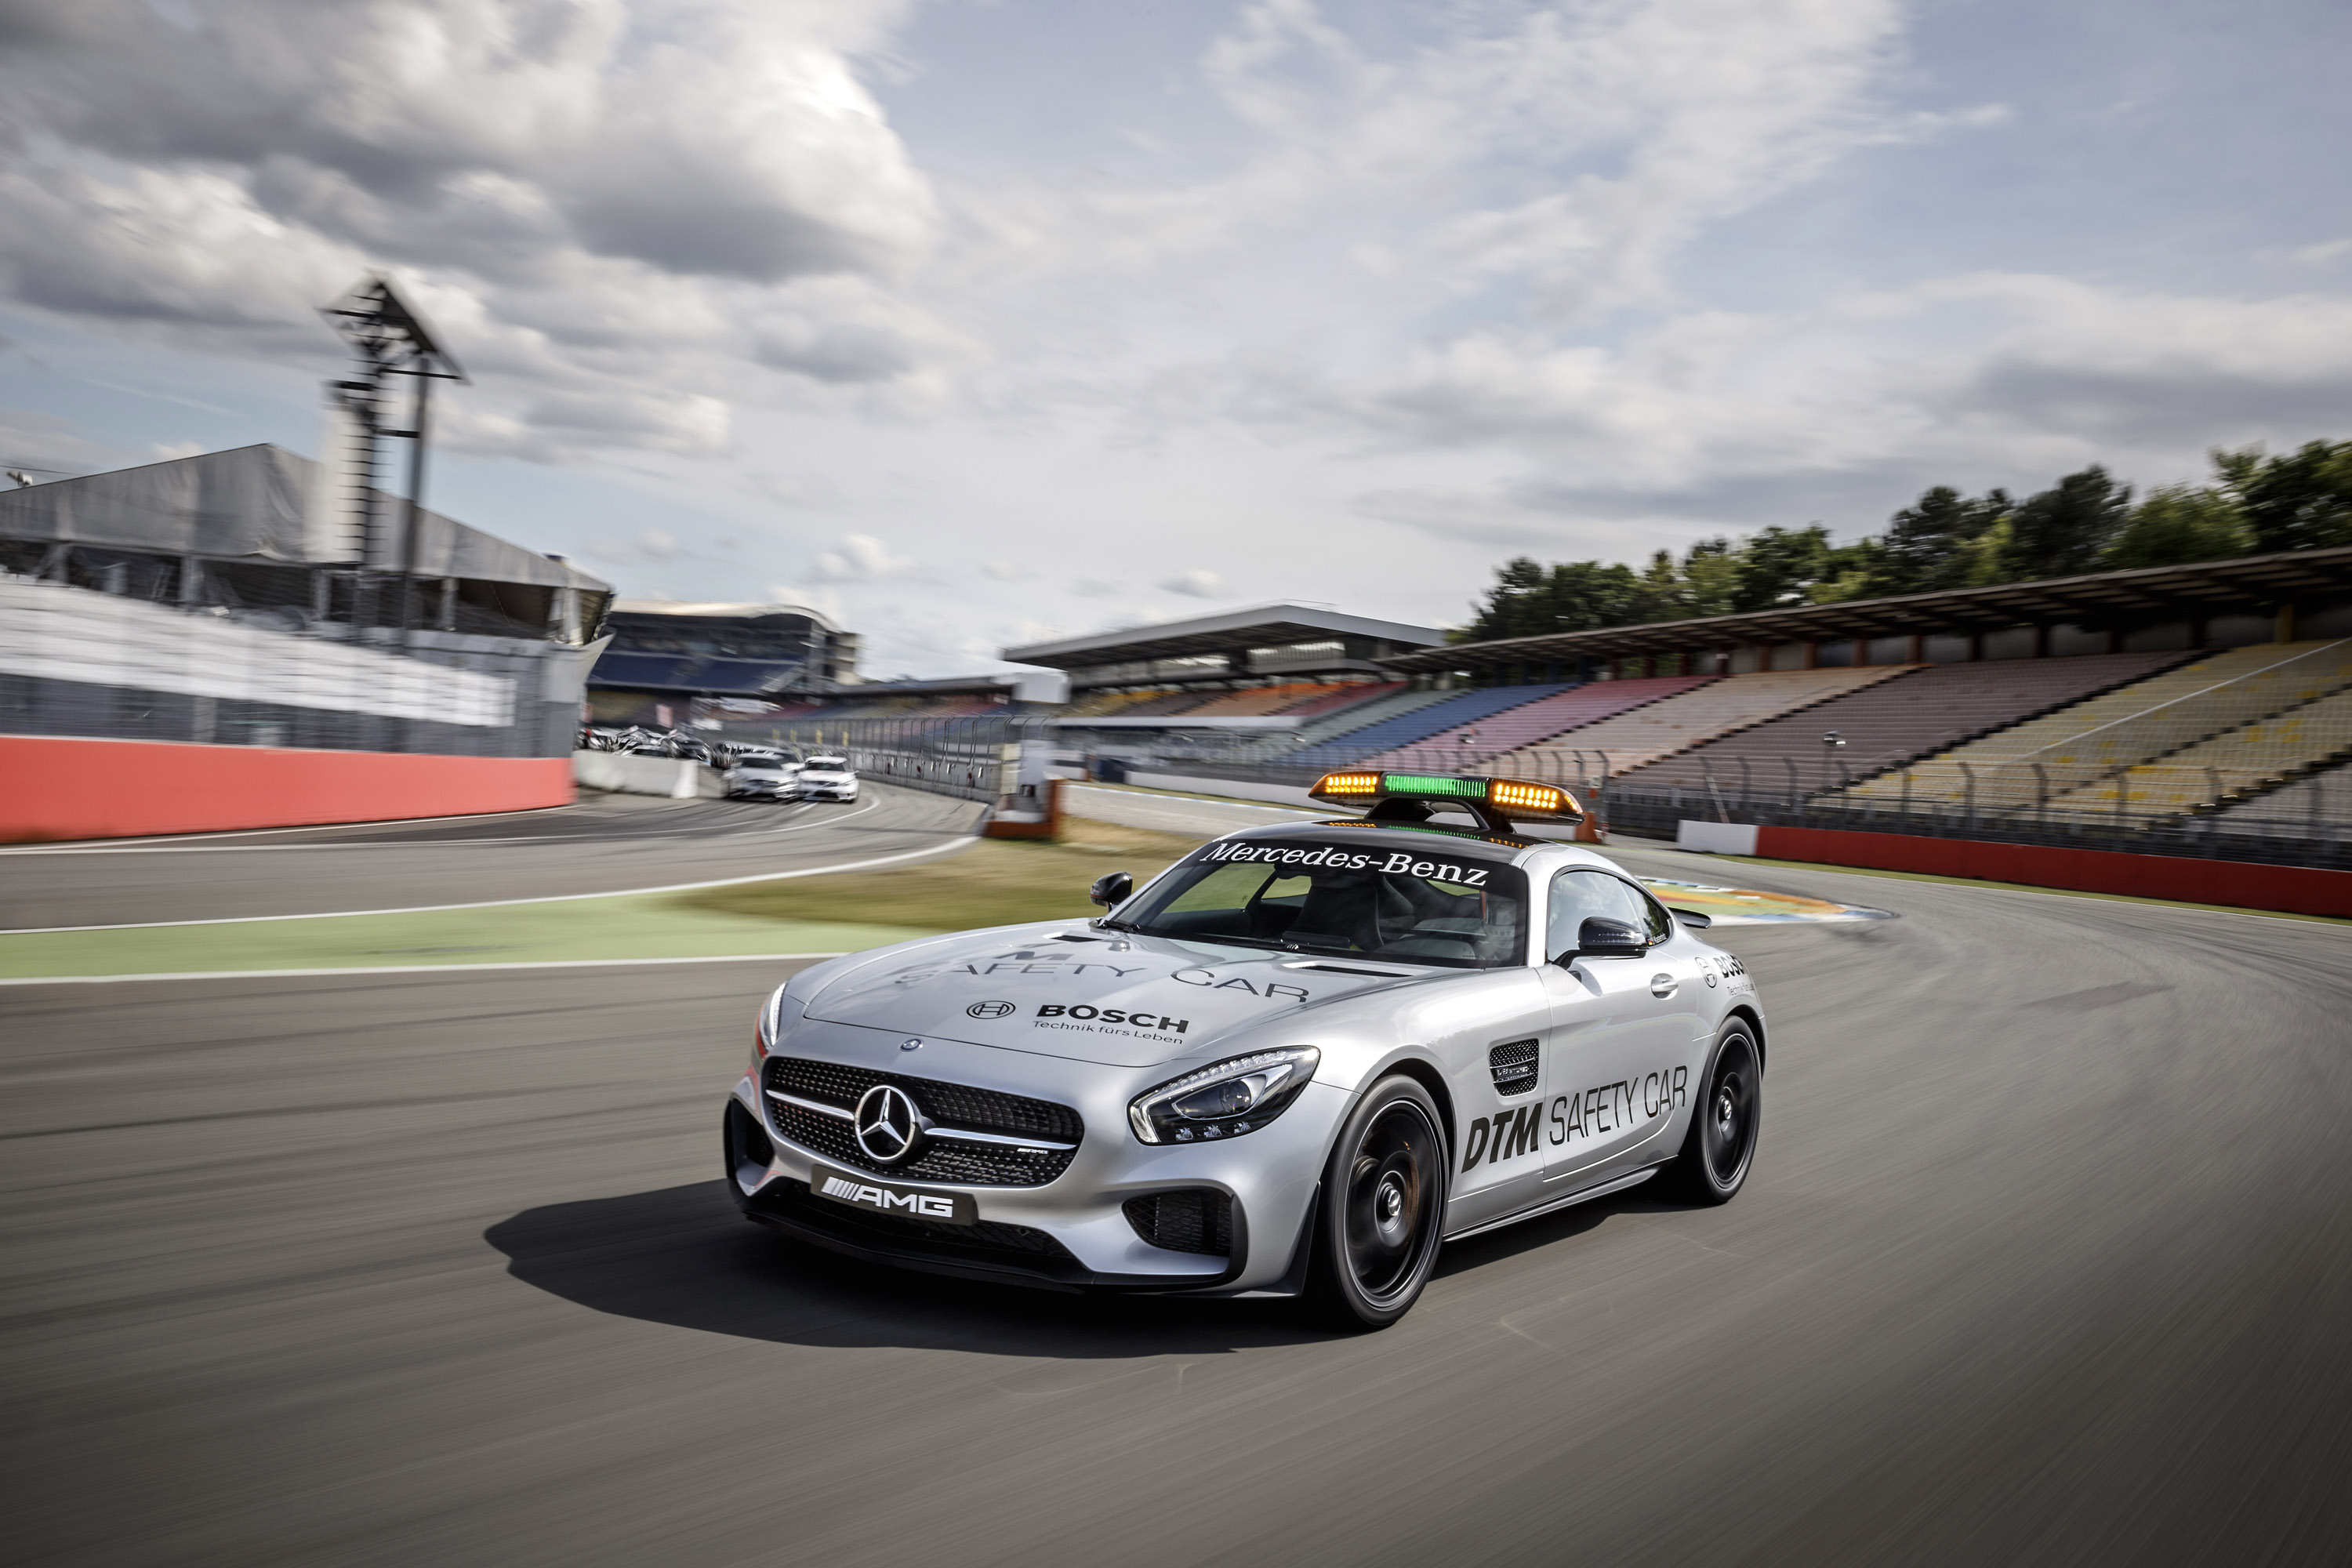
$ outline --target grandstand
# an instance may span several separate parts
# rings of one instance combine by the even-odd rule
[[[1972,816],[2019,812],[2076,814],[2105,805],[2106,815],[2118,811],[2114,776],[2318,699],[2352,683],[2352,640],[2252,645],[2211,654],[2043,715],[1853,786],[1844,793],[1850,803],[1879,799],[1958,803]],[[2282,736],[2273,731],[2269,754],[2274,759]]]
[[[1284,755],[1280,761],[1296,767],[1328,768],[1349,766],[1427,740],[1433,735],[1475,726],[1510,710],[1559,694],[1566,688],[1556,685],[1497,687],[1436,694],[1437,700]],[[1454,759],[1467,764],[1469,748],[1465,746]]]
[[[1624,711],[1687,691],[1715,678],[1699,676],[1643,678],[1591,683],[1503,710],[1488,719],[1433,735],[1421,742],[1364,761],[1372,765],[1403,767],[1419,765],[1419,755],[1451,757],[1470,765],[1578,729]]]
[[[590,704],[596,718],[606,722],[646,722],[660,703],[698,699],[778,700],[824,693],[856,680],[857,639],[818,611],[787,604],[685,603],[625,599],[614,602],[604,622],[612,639],[589,678]]]
[[[1836,696],[1811,707],[1740,730],[1622,773],[1629,787],[1713,787],[1719,796],[1786,798],[1872,774],[2153,674],[2189,657],[2182,652],[2087,655],[2082,657],[1915,667],[1896,679]],[[1843,744],[1824,744],[1833,733]]]
[[[1893,666],[1774,672],[1765,671],[1706,680],[1677,695],[1666,696],[1557,735],[1540,744],[1519,749],[1494,765],[1496,772],[1521,771],[1537,777],[1612,778],[1717,738],[1903,675],[1907,667]]]
[[[2286,841],[2299,847],[2307,857],[2324,848],[2340,853],[2352,849],[2352,766],[2339,761],[2336,765],[2262,794],[2230,803],[2198,825],[2212,840],[2227,842],[2252,840]]]
[[[1442,643],[1436,629],[1370,619],[1309,605],[1283,604],[1001,650],[1005,660],[1066,671],[1075,700],[1059,723],[1066,731],[1102,731],[1101,742],[1142,743],[1157,727],[1186,733],[1185,748],[1236,744],[1256,736],[1293,733],[1289,720],[1314,721],[1398,692],[1401,687],[1378,661],[1392,654]]]
[[[10,588],[0,623],[0,734],[491,758],[562,758],[577,731],[582,672],[612,587],[570,564],[426,509],[417,510],[414,539],[351,530],[317,463],[273,445],[255,445],[0,491],[0,582]],[[366,491],[374,516],[402,515],[399,498]]]
[[[2042,808],[2047,816],[2103,818],[2120,811],[2134,816],[2180,815],[2206,811],[2226,802],[2254,796],[2297,776],[2338,761],[2352,751],[2352,692],[2340,691],[2170,752],[2159,760],[2132,765],[2099,782],[2066,794]]]

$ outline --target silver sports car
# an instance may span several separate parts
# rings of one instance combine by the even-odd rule
[[[1657,1178],[1690,1203],[1722,1204],[1742,1187],[1757,1145],[1767,1033],[1753,984],[1738,960],[1698,939],[1706,917],[1670,910],[1599,853],[1514,828],[1580,819],[1568,792],[1527,781],[1360,772],[1326,775],[1313,797],[1366,816],[1252,828],[1207,842],[1138,889],[1120,873],[1095,884],[1108,914],[958,933],[839,957],[801,972],[761,1007],[752,1061],[723,1113],[726,1177],[748,1216],[815,1244],[917,1268],[1053,1287],[1305,1298],[1327,1321],[1362,1329],[1392,1323],[1418,1299],[1444,1238],[1463,1237]]]

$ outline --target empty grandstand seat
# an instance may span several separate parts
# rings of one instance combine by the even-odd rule
[[[686,655],[619,652],[608,650],[600,657],[589,679],[592,685],[631,687],[668,687],[684,685],[681,675],[701,661],[697,656]]]
[[[2352,691],[2340,691],[2210,737],[2056,798],[2042,808],[2047,814],[2095,820],[2121,809],[2132,816],[2173,816],[2209,808],[2223,801],[2255,793],[2352,752]]]
[[[1507,710],[1557,694],[1566,689],[1557,684],[1479,689],[1439,696],[1439,700],[1291,753],[1285,761],[1328,768],[1351,765],[1368,757],[1421,742],[1430,735],[1482,721]]]
[[[2352,681],[2352,641],[2255,645],[2201,656],[2174,655],[2189,662],[1969,742],[1853,787],[1847,795],[1855,799],[1898,797],[1967,803],[1981,813],[2042,809],[2124,767],[2154,760],[2226,731],[2316,698]]]
[[[1707,676],[1653,677],[1588,683],[1433,735],[1421,742],[1366,761],[1384,767],[1413,767],[1422,760],[1474,764],[1654,701],[1690,690],[1716,678]]]
[[[1261,687],[1229,692],[1213,697],[1186,712],[1186,717],[1255,717],[1275,713],[1298,699],[1320,689],[1312,683],[1300,682]]]
[[[681,684],[692,685],[697,690],[743,695],[761,694],[780,690],[800,674],[803,667],[800,661],[772,661],[712,658],[698,661]]]
[[[1318,685],[1306,697],[1279,710],[1284,717],[1304,720],[1320,716],[1355,704],[1397,694],[1408,689],[1402,682],[1378,682],[1331,687]]]
[[[1709,781],[1727,800],[1745,791],[1772,798],[1837,786],[2147,676],[2183,657],[2173,653],[2127,653],[1915,667],[1905,674],[1682,751],[1622,775],[1626,788],[1703,788]],[[1824,745],[1822,737],[1833,730],[1846,743],[1834,749]]]
[[[1118,711],[1116,717],[1126,718],[1170,716],[1186,711],[1196,707],[1215,693],[1194,690],[1166,693],[1127,705]]]
[[[1604,758],[1611,777],[1621,775],[1721,735],[1900,675],[1909,667],[1896,666],[1764,672],[1724,677],[1581,727],[1512,753],[1507,762],[1536,778],[1591,777]]]
[[[2352,765],[2340,763],[2250,798],[2231,802],[2200,824],[2201,830],[2233,837],[2289,838],[2313,849],[2323,843],[2352,844]]]

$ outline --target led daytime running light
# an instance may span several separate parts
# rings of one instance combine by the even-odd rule
[[[1255,1131],[1278,1116],[1302,1091],[1319,1062],[1319,1050],[1309,1046],[1265,1050],[1215,1063],[1166,1082],[1138,1097],[1129,1106],[1129,1121],[1140,1142],[1152,1145],[1217,1141]],[[1182,1110],[1184,1101],[1197,1100],[1202,1091],[1224,1085],[1244,1086],[1252,1079],[1263,1079],[1238,1104]]]

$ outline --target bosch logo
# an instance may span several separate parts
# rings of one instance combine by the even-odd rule
[[[994,1019],[1005,1017],[1015,1012],[1015,1005],[1007,1001],[992,1000],[974,1003],[966,1007],[967,1016],[980,1019]]]

